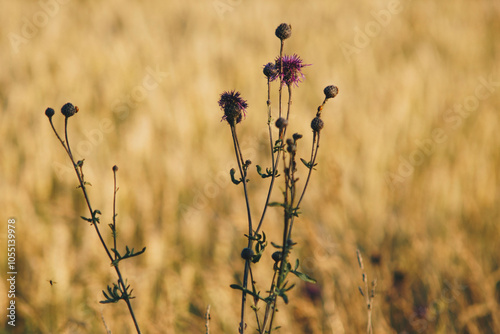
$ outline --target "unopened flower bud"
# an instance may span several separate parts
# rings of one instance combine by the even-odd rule
[[[66,117],[70,117],[74,115],[74,114],[78,112],[78,108],[74,106],[74,105],[70,103],[66,103],[61,109],[61,113]]]
[[[281,40],[284,40],[290,37],[291,35],[291,26],[285,23],[281,23],[277,28],[275,32],[276,36]]]
[[[114,165],[112,168],[113,172],[117,172],[118,170],[118,166]]]
[[[272,259],[276,262],[277,262],[281,261],[282,257],[282,253],[281,251],[277,251],[272,254]]]
[[[54,109],[50,108],[47,108],[45,112],[45,115],[50,119],[52,118],[55,113]]]
[[[272,80],[277,76],[278,72],[278,71],[274,63],[269,62],[269,63],[264,66],[263,72],[266,77]]]
[[[293,138],[295,142],[296,141],[302,138],[303,136],[300,134],[297,133],[293,134]]]
[[[284,128],[288,125],[288,121],[285,119],[281,117],[277,119],[275,123],[276,127],[280,129]]]
[[[318,132],[323,128],[324,124],[324,122],[319,117],[315,117],[312,121],[311,123],[311,127],[314,132]]]
[[[329,85],[331,86],[327,86],[324,90],[325,97],[326,99],[333,98],[338,94],[338,87],[337,87],[333,85]]]
[[[241,257],[246,260],[250,260],[252,259],[254,255],[254,251],[252,249],[248,248],[244,248],[241,253]]]

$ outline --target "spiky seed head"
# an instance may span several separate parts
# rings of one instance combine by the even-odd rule
[[[47,108],[45,111],[45,115],[50,119],[52,118],[55,113],[54,109],[50,108]]]
[[[311,127],[314,132],[318,132],[324,127],[324,123],[321,119],[320,117],[316,117],[312,120],[311,125]]]
[[[325,87],[324,91],[325,97],[326,99],[333,98],[338,94],[338,87],[337,87],[333,85],[328,85],[330,86]]]
[[[219,105],[224,112],[224,117],[223,115],[222,120],[227,120],[228,124],[232,126],[240,122],[246,114],[246,109],[248,105],[246,101],[242,99],[239,92],[233,90],[222,93],[219,101]]]
[[[74,115],[74,114],[78,112],[78,108],[74,106],[74,105],[70,103],[66,103],[61,109],[61,113],[66,117],[70,117]]]
[[[285,23],[281,23],[276,29],[275,33],[277,37],[281,40],[283,40],[288,39],[291,35],[291,26]]]
[[[241,257],[246,260],[250,260],[252,259],[254,255],[254,251],[250,248],[244,248],[241,253]]]
[[[280,129],[284,128],[288,125],[288,121],[285,119],[281,117],[277,119],[275,123],[275,126]]]

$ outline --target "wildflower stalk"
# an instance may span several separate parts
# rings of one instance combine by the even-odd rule
[[[115,164],[112,169],[113,171],[114,181],[113,202],[113,213],[112,224],[110,225],[112,232],[113,239],[114,249],[117,249],[116,238],[117,240],[116,221],[116,215],[117,217],[116,210],[116,196],[118,189],[117,187],[116,176],[118,168]],[[117,254],[115,254],[115,261],[117,258]]]
[[[85,219],[92,224],[104,249],[111,263],[116,259],[116,252],[114,259],[106,243],[103,238],[98,226],[99,222],[99,218],[97,216],[101,212],[98,210],[93,210],[90,201],[86,186],[87,182],[84,180],[83,167],[83,160],[76,162],[71,151],[68,134],[68,118],[78,112],[78,108],[68,103],[62,108],[62,112],[65,116],[64,133],[65,140],[63,141],[56,130],[52,121],[53,109],[49,108],[45,111],[48,117],[53,131],[67,153],[77,176],[80,188],[84,196],[87,207],[92,218]],[[119,299],[123,299],[126,303],[135,327],[138,334],[142,333],[141,332],[136,318],[130,301],[130,293],[123,279],[118,263],[113,265],[118,278],[118,282],[121,291],[121,295]],[[115,176],[115,195],[116,193],[116,174]],[[116,238],[114,246],[116,251]]]
[[[245,333],[245,307],[247,295],[251,295],[254,300],[253,309],[255,313],[257,331],[261,334],[268,334],[272,332],[278,297],[282,297],[284,301],[288,303],[287,291],[291,289],[293,285],[288,287],[287,274],[292,273],[308,283],[316,281],[297,270],[299,265],[298,259],[294,270],[287,259],[294,244],[291,238],[294,218],[298,216],[298,211],[311,177],[312,170],[315,165],[319,146],[319,131],[324,126],[319,113],[327,99],[337,95],[330,92],[318,110],[316,117],[311,124],[314,134],[309,163],[301,159],[309,170],[306,182],[301,193],[297,193],[297,164],[296,160],[297,142],[303,136],[299,134],[294,134],[293,139],[287,139],[285,148],[285,138],[292,105],[292,85],[298,86],[304,76],[300,70],[307,65],[295,54],[291,56],[283,54],[284,40],[291,36],[291,27],[283,22],[276,30],[276,35],[280,40],[280,55],[275,61],[264,66],[264,74],[267,78],[268,93],[267,98],[267,121],[269,137],[271,168],[267,168],[265,173],[261,172],[262,168],[257,164],[257,172],[263,178],[270,178],[270,182],[261,216],[254,231],[246,184],[247,180],[247,172],[250,162],[243,159],[239,145],[235,127],[242,119],[246,112],[247,104],[240,96],[240,92],[231,91],[222,93],[218,104],[224,112],[222,120],[226,120],[230,126],[240,179],[234,179],[235,170],[231,169],[231,178],[233,183],[238,184],[242,181],[247,210],[248,222],[247,248],[243,249],[241,256],[245,261],[242,285],[232,284],[231,287],[242,291],[241,314],[238,332],[241,334]],[[252,271],[252,264],[259,261],[267,244],[265,233],[261,231],[268,206],[283,206],[283,224],[282,245],[272,245],[282,250],[273,253],[272,257],[275,262],[273,275],[267,297],[262,297],[258,291]],[[275,124],[279,131],[277,140],[273,141],[271,98],[271,82],[279,78],[279,96],[278,117]],[[283,192],[283,202],[270,202],[271,197],[278,174],[279,164],[282,159],[285,188]],[[288,101],[285,117],[282,103],[283,97],[283,87],[286,83],[288,92]],[[262,300],[266,305],[262,322],[260,322],[257,303]],[[251,284],[251,290],[247,287]]]
[[[238,140],[235,126],[234,123],[230,125],[236,157],[241,178],[241,182],[243,182],[244,194],[246,205],[247,210],[248,226],[248,235],[251,236],[253,235],[251,214],[249,201],[247,189],[247,166],[244,162]],[[244,327],[246,296],[246,291],[243,289],[242,294],[240,332],[240,333],[244,333]],[[245,266],[243,284],[244,289],[246,289],[248,285],[248,274],[250,270],[250,262],[247,258],[245,261]],[[248,248],[252,249],[252,240],[250,237],[248,240]]]
[[[282,92],[283,82],[283,78],[284,77],[280,76],[279,95],[279,116],[281,119],[282,111]],[[284,43],[284,39],[281,39],[280,48],[279,67],[280,72],[278,73],[283,73],[283,55]]]

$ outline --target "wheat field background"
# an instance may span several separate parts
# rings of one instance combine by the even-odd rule
[[[77,159],[85,159],[85,173],[93,206],[102,212],[102,230],[110,241],[106,225],[112,221],[113,165],[118,165],[118,247],[148,248],[143,256],[123,262],[123,272],[134,289],[133,305],[143,333],[205,333],[205,309],[211,305],[210,333],[236,333],[241,295],[228,287],[240,279],[244,264],[239,255],[246,242],[245,204],[241,188],[231,184],[228,172],[235,164],[229,127],[220,121],[219,94],[230,89],[239,90],[250,105],[246,120],[238,126],[244,154],[255,164],[270,166],[266,149],[266,84],[261,68],[279,54],[279,42],[273,32],[282,21],[292,24],[292,37],[285,43],[285,54],[298,53],[310,66],[304,69],[307,78],[294,92],[291,131],[305,134],[300,154],[306,158],[312,135],[309,124],[323,98],[322,88],[335,83],[341,92],[325,106],[319,162],[301,209],[303,214],[296,224],[294,257],[301,258],[303,271],[319,280],[314,288],[298,281],[287,306],[280,304],[277,320],[281,333],[366,333],[367,307],[357,288],[362,282],[355,249],[363,254],[368,278],[377,280],[373,312],[374,333],[500,333],[500,130],[500,2],[492,0],[440,2],[434,1],[247,1],[233,0],[121,2],[117,0],[4,1],[1,12],[0,133],[2,144],[0,163],[0,206],[2,215],[0,292],[2,333],[106,333],[104,322],[113,333],[134,333],[125,304],[101,305],[101,290],[116,279],[92,228],[79,217],[88,214],[71,165],[43,113],[48,106],[56,109],[55,123],[60,131],[64,128],[60,107],[70,101],[81,109],[70,121],[70,139]],[[17,266],[16,300],[17,320],[15,329],[6,324],[7,219],[16,218]],[[250,176],[251,203],[256,215],[261,209],[267,185],[252,169]],[[280,241],[279,211],[272,209],[263,227],[270,240]],[[270,253],[257,267],[258,284],[264,292],[272,275]],[[248,334],[255,329],[252,316],[248,315]],[[272,198],[279,201],[279,187]]]

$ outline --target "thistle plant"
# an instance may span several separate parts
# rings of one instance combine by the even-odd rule
[[[313,133],[311,153],[308,159],[299,158],[307,171],[307,176],[301,190],[298,175],[298,162],[297,149],[303,136],[297,133],[287,138],[292,102],[292,92],[305,78],[303,68],[307,66],[297,54],[284,55],[284,41],[291,36],[291,26],[285,23],[277,27],[275,34],[280,39],[280,48],[279,55],[275,60],[264,65],[263,72],[267,82],[267,122],[269,137],[269,149],[270,167],[263,169],[260,165],[256,165],[256,171],[261,178],[269,180],[267,196],[258,221],[253,220],[247,185],[251,162],[245,159],[241,150],[237,133],[237,125],[243,121],[246,116],[248,104],[236,90],[223,92],[220,97],[219,105],[224,114],[222,118],[230,127],[238,170],[230,169],[230,176],[233,183],[243,187],[248,225],[247,245],[240,254],[245,263],[241,284],[232,284],[231,287],[242,292],[239,333],[244,333],[246,329],[246,312],[247,296],[251,296],[251,308],[255,315],[257,333],[270,333],[275,329],[274,322],[279,298],[286,304],[290,301],[287,294],[295,285],[290,283],[288,274],[292,274],[307,282],[316,283],[314,279],[299,271],[299,260],[290,261],[291,251],[296,244],[291,237],[295,220],[300,214],[299,209],[310,181],[312,172],[317,165],[317,157],[320,141],[320,133],[324,125],[321,115],[326,102],[338,94],[338,87],[331,85],[324,89],[325,97],[310,125]],[[268,207],[279,207],[283,214],[281,241],[270,243],[276,250],[271,256],[274,262],[273,273],[268,289],[264,294],[259,291],[252,269],[261,259],[268,244],[267,237],[263,230],[264,220]],[[283,183],[282,201],[271,202],[271,197],[276,181],[280,176]],[[273,113],[271,99],[272,82],[278,82],[278,110],[277,117]],[[285,111],[282,101],[284,87],[286,87],[288,100]],[[263,313],[258,311],[264,303]]]
[[[136,297],[131,296],[133,290],[123,278],[119,265],[121,261],[130,258],[137,256],[145,252],[146,247],[137,252],[125,245],[125,251],[120,253],[117,248],[116,207],[116,195],[118,190],[117,183],[117,174],[118,168],[116,165],[112,167],[114,178],[113,203],[113,213],[112,222],[107,226],[110,228],[113,241],[113,245],[111,249],[104,239],[100,230],[100,219],[101,211],[93,208],[90,201],[89,194],[86,187],[92,185],[85,180],[83,169],[84,165],[84,159],[76,161],[71,150],[68,135],[68,119],[78,113],[79,108],[70,103],[66,103],[61,109],[61,113],[65,117],[64,128],[64,140],[59,134],[55,128],[52,120],[55,113],[54,109],[50,108],[46,109],[45,114],[48,118],[51,126],[57,138],[65,150],[72,164],[78,179],[79,184],[77,188],[81,188],[89,213],[89,217],[80,217],[86,222],[93,226],[108,258],[117,275],[117,282],[107,286],[106,291],[102,291],[105,299],[99,302],[103,304],[115,303],[121,300],[125,301],[137,332],[141,333],[140,329],[133,310],[130,300]]]

